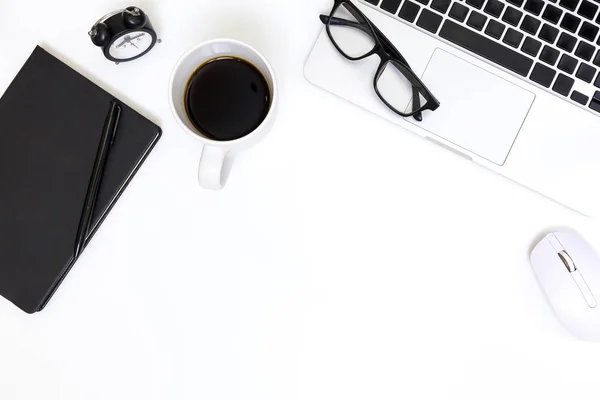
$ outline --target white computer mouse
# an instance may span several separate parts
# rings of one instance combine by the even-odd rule
[[[558,318],[567,329],[575,336],[585,340],[600,341],[600,258],[584,238],[576,232],[571,231],[549,233],[536,245],[531,254],[530,260],[538,280]]]

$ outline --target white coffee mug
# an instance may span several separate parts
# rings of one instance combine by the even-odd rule
[[[186,52],[178,61],[171,76],[169,86],[169,98],[171,109],[177,121],[184,130],[202,142],[204,146],[202,151],[198,174],[199,184],[206,189],[220,190],[225,182],[224,165],[226,157],[233,151],[246,149],[254,145],[264,138],[273,125],[278,99],[276,79],[272,68],[264,56],[247,44],[231,39],[215,39],[198,45]],[[216,141],[209,138],[193,126],[187,115],[185,104],[185,95],[189,79],[199,66],[213,59],[227,56],[240,58],[249,62],[259,69],[266,79],[271,91],[271,104],[268,114],[259,127],[247,135],[235,140],[227,141]]]

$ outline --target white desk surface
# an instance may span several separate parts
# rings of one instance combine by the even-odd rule
[[[317,14],[330,10],[332,0],[140,1],[136,4],[148,13],[163,42],[141,60],[117,66],[106,61],[86,35],[94,21],[107,12],[130,5],[128,1],[4,0],[0,2],[0,94],[4,91],[37,43],[42,45],[161,125],[165,134],[46,309],[30,316],[0,298],[0,398],[53,400],[182,399],[328,400],[333,399],[555,399],[598,398],[600,344],[581,343],[564,332],[547,306],[528,263],[528,253],[537,235],[551,227],[572,226],[600,249],[600,224],[562,207],[365,112],[307,83],[302,68],[321,27]],[[281,109],[274,131],[261,145],[239,156],[226,189],[218,194],[201,190],[195,179],[201,145],[179,129],[168,108],[167,85],[172,66],[183,52],[199,42],[216,37],[230,37],[247,41],[271,59],[281,85]]]

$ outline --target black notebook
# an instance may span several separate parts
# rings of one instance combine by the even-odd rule
[[[120,105],[122,110],[115,137],[105,168],[90,229],[86,241],[87,243],[160,137],[160,128],[38,46],[0,99],[0,294],[28,313],[41,311],[73,265],[77,230],[110,102],[114,100]]]

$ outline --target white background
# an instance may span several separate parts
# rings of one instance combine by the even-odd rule
[[[136,4],[148,13],[163,42],[142,59],[117,66],[105,60],[86,35],[94,21],[107,12],[130,5],[123,1],[82,2],[73,0],[30,1],[0,0],[0,94],[4,91],[38,43],[160,125],[165,134],[46,309],[36,315],[27,315],[0,298],[0,399],[261,399],[539,399],[598,398],[600,345],[577,341],[563,331],[545,302],[528,262],[529,249],[544,230],[567,226],[575,228],[600,248],[599,224],[501,178],[314,87],[303,78],[303,66],[321,27],[318,15],[331,9],[331,0],[140,1]],[[219,36],[247,41],[270,58],[281,85],[280,115],[271,135],[259,146],[238,156],[226,189],[218,194],[201,190],[195,179],[201,145],[179,129],[168,108],[167,85],[171,69],[180,55],[196,43]]]

